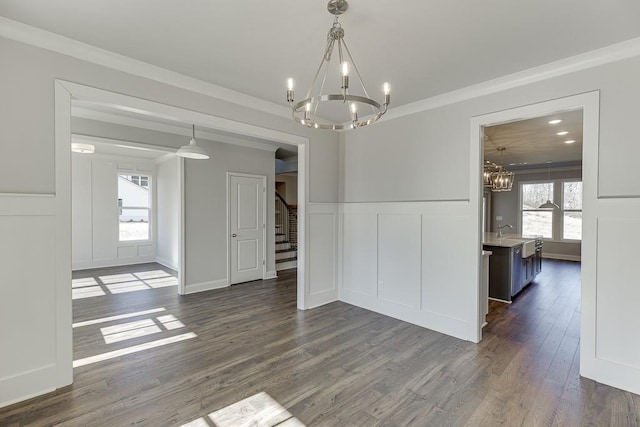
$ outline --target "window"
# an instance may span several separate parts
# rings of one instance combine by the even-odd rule
[[[522,183],[520,188],[521,192],[521,222],[523,235],[540,235],[547,239],[564,240],[581,240],[582,232],[582,181],[552,181],[550,182]],[[538,207],[548,200],[553,202],[560,199],[560,209],[541,209]],[[555,198],[556,191],[561,195]]]
[[[522,184],[521,189],[522,235],[540,235],[546,238],[553,238],[553,212],[547,209],[539,209],[538,207],[548,199],[553,201],[553,183],[548,182],[546,183],[540,183]]]
[[[118,174],[118,201],[119,223],[119,241],[129,241],[150,240],[150,212],[151,206],[149,189],[151,182],[151,177],[146,175],[138,175]]]
[[[147,188],[149,187],[149,178],[148,176],[138,175],[121,175],[121,178],[122,177],[137,185]]]
[[[581,240],[582,234],[582,182],[577,181],[575,182],[563,182],[563,201],[562,205],[563,221],[563,239],[570,240]]]

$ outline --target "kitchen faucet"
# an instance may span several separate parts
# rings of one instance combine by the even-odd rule
[[[502,238],[503,236],[503,229],[507,227],[513,229],[513,226],[509,224],[505,224],[501,226],[498,226],[498,232],[497,234],[498,238]]]

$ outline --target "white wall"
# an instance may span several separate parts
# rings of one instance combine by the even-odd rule
[[[153,177],[155,173],[155,166],[153,162],[103,156],[95,154],[72,154],[72,268],[76,270],[111,266],[135,264],[155,261],[155,241],[154,237],[155,221],[152,211],[150,227],[151,239],[145,242],[119,242],[118,200],[118,172],[147,174],[152,176],[151,195],[151,207],[155,202]]]
[[[267,272],[275,272],[275,203],[273,195],[275,190],[274,152],[219,143],[207,142],[200,145],[209,147],[212,158],[205,160],[185,162],[185,221],[188,240],[186,269],[185,274],[187,291],[209,289],[229,285],[227,251],[228,253],[227,228],[227,172],[238,172],[267,176],[266,196],[267,206],[267,234],[266,250]]]
[[[64,211],[67,201],[70,205],[69,190],[55,184],[55,167],[69,167],[70,153],[56,152],[55,134],[62,138],[70,131],[70,125],[55,126],[54,106],[70,114],[68,101],[57,103],[55,79],[60,79],[252,125],[309,138],[307,167],[309,177],[306,191],[307,201],[336,203],[338,194],[338,137],[334,134],[305,128],[284,117],[263,112],[192,91],[130,74],[4,38],[0,38],[3,65],[0,69],[0,189],[0,228],[3,232],[3,242],[20,242],[18,246],[2,246],[2,259],[6,262],[0,270],[0,283],[17,283],[9,290],[3,288],[0,300],[0,340],[3,344],[3,361],[0,373],[0,406],[69,384],[72,380],[71,303],[70,281],[71,245],[65,243],[70,233],[71,219],[56,213]],[[187,259],[193,254],[195,263],[190,277],[206,279],[206,268],[202,259],[197,259],[200,231],[198,221],[212,221],[195,215],[191,217],[185,238]],[[16,255],[26,251],[26,247],[38,249],[31,254],[38,259],[38,271]],[[21,319],[37,307],[33,322],[23,322],[17,330],[11,319]],[[308,291],[327,285],[308,282]],[[187,173],[197,177],[199,171],[187,168]],[[26,223],[33,232],[25,233],[21,230]],[[190,191],[192,199],[198,193],[197,188]],[[33,295],[40,295],[36,304]],[[8,143],[20,140],[20,144]]]
[[[600,121],[599,146],[595,164],[589,164],[598,175],[586,184],[597,183],[598,200],[591,213],[597,218],[597,244],[591,256],[598,264],[583,266],[585,277],[597,277],[597,288],[583,288],[583,346],[581,352],[581,373],[596,380],[640,393],[640,348],[635,325],[640,324],[640,313],[637,309],[637,287],[630,278],[634,275],[633,262],[617,261],[618,254],[635,253],[634,239],[639,233],[640,168],[636,164],[640,154],[640,146],[637,142],[637,102],[640,97],[640,56],[566,75],[390,120],[342,136],[340,166],[340,199],[344,205],[344,246],[340,298],[361,306],[393,314],[394,306],[378,297],[355,296],[350,287],[374,289],[381,274],[405,277],[407,266],[401,263],[394,267],[384,266],[380,255],[407,250],[394,239],[378,240],[378,259],[363,283],[355,283],[345,267],[364,262],[357,258],[371,251],[367,243],[373,241],[373,224],[365,240],[358,237],[362,232],[345,214],[353,209],[362,209],[360,202],[392,202],[396,214],[416,215],[412,202],[423,201],[435,212],[445,211],[455,204],[450,216],[433,216],[423,221],[423,238],[429,247],[451,255],[456,262],[434,263],[422,245],[422,278],[437,278],[421,285],[422,295],[431,295],[447,325],[438,324],[426,314],[418,313],[412,321],[437,330],[449,330],[453,335],[470,340],[468,333],[453,334],[457,324],[475,322],[473,307],[478,277],[475,238],[458,232],[477,228],[478,207],[469,203],[472,183],[479,182],[470,177],[470,120],[475,116],[596,90],[600,90]],[[371,225],[385,213],[386,205],[381,203],[364,204]],[[396,317],[409,318],[416,309],[412,307],[396,311]],[[370,262],[376,261],[370,253]],[[397,293],[406,291],[398,287]]]
[[[179,158],[170,158],[158,164],[157,163],[156,176],[157,212],[157,228],[156,261],[172,269],[179,270],[179,222],[180,206],[179,179],[178,175],[179,169]]]

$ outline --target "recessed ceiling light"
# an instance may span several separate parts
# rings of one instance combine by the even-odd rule
[[[566,135],[570,132],[566,131],[560,131],[562,132],[557,132],[557,135],[562,136]]]
[[[93,154],[95,151],[95,146],[91,144],[83,143],[72,142],[71,145],[71,151],[76,153],[89,154]]]
[[[562,120],[560,119],[555,119],[548,122],[548,123],[552,125],[558,124],[562,122]]]
[[[564,141],[566,144],[571,144],[575,142],[575,140],[568,140]]]

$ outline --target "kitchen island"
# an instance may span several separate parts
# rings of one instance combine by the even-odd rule
[[[489,260],[489,298],[509,302],[527,285],[532,282],[541,271],[542,265],[542,236],[525,236],[513,234],[506,234],[500,238],[496,233],[483,233],[483,249],[493,253]]]

